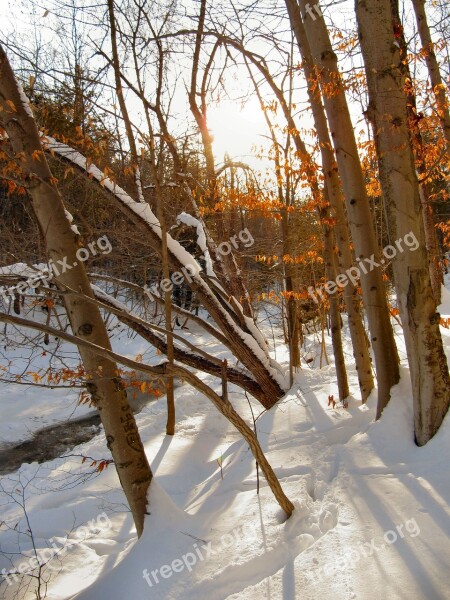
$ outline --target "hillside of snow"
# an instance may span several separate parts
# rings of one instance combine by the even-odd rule
[[[142,538],[138,541],[113,466],[94,474],[87,463],[81,464],[80,455],[101,459],[109,457],[102,433],[72,451],[70,455],[44,464],[24,464],[17,473],[0,478],[1,520],[11,528],[0,527],[0,551],[11,552],[17,542],[17,530],[24,526],[23,497],[36,550],[54,548],[54,555],[42,571],[48,582],[47,598],[54,600],[120,600],[124,598],[178,600],[262,600],[385,599],[443,600],[450,595],[450,478],[447,459],[450,455],[450,416],[434,439],[421,449],[414,445],[411,389],[402,338],[397,325],[396,335],[402,362],[402,379],[380,421],[375,422],[376,389],[365,406],[358,401],[356,371],[348,369],[353,396],[348,409],[328,407],[328,394],[338,395],[333,364],[319,368],[320,340],[314,332],[306,337],[301,356],[308,357],[287,396],[268,412],[252,400],[257,423],[258,438],[285,491],[297,508],[287,521],[261,475],[258,483],[255,462],[245,442],[208,400],[184,384],[176,390],[177,430],[173,438],[165,437],[165,397],[150,403],[136,417],[154,475],[149,494],[149,513]],[[42,422],[52,422],[52,411],[63,419],[74,402],[73,394],[32,388],[26,402],[38,395]],[[274,308],[271,315],[260,313],[262,330],[270,341],[277,341],[273,357],[286,366],[288,358]],[[181,334],[220,357],[227,357],[227,351],[193,326]],[[138,338],[128,339],[122,332],[114,338],[114,348],[130,356],[149,349]],[[230,400],[249,423],[253,423],[247,400],[239,389],[230,385]],[[17,585],[12,577],[0,587],[5,600],[17,597]],[[6,402],[9,425],[14,421],[14,404],[6,393],[2,387],[1,405]],[[33,582],[24,576],[20,592],[27,598],[33,598]],[[13,431],[4,422],[0,427],[0,441],[11,440]],[[21,536],[23,554],[33,555],[29,537]],[[441,328],[444,341],[450,360],[450,329]],[[351,345],[346,331],[345,348],[348,366],[352,365]],[[25,408],[16,394],[17,420],[23,419]],[[209,376],[199,375],[220,392],[220,382]],[[12,566],[0,552],[0,571]],[[326,336],[328,355],[332,357],[330,337]],[[148,360],[160,360],[151,349]],[[19,556],[15,564],[26,561]]]

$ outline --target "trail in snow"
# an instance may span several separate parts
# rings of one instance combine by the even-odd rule
[[[337,599],[439,600],[447,598],[450,573],[449,539],[450,529],[448,458],[450,449],[450,421],[448,417],[439,433],[424,449],[414,446],[411,391],[404,350],[397,330],[403,364],[401,383],[394,388],[391,402],[379,422],[374,422],[376,390],[364,407],[357,401],[357,372],[349,368],[352,396],[348,410],[327,407],[327,394],[337,392],[333,365],[317,369],[319,346],[313,333],[306,341],[305,351],[314,360],[297,375],[295,384],[278,405],[258,418],[258,437],[289,498],[297,508],[287,522],[262,478],[258,496],[255,464],[250,451],[234,429],[200,395],[186,387],[177,392],[177,432],[174,438],[164,436],[166,409],[164,399],[150,404],[136,417],[155,477],[151,487],[149,512],[143,537],[135,543],[131,518],[123,506],[124,499],[112,468],[79,487],[60,489],[62,472],[76,474],[80,466],[72,459],[59,459],[39,467],[38,482],[56,490],[29,498],[29,516],[39,547],[47,547],[49,538],[70,529],[74,518],[79,525],[106,509],[113,527],[72,546],[50,584],[49,597],[53,600],[116,600],[131,596],[138,599],[193,600],[201,597],[210,600],[310,600]],[[108,456],[102,434],[78,449],[96,458]],[[230,399],[242,415],[251,420],[247,402],[238,388],[230,385]],[[169,566],[198,551],[196,563],[164,577]],[[222,357],[227,351],[203,335],[202,342]],[[38,466],[24,464],[19,473],[22,478],[32,478]],[[12,521],[20,516],[17,507],[8,506],[2,518]],[[353,362],[348,334],[343,341],[349,366]],[[279,344],[276,357],[283,365],[287,357],[285,348]],[[144,577],[144,571],[157,573],[151,587]],[[221,383],[206,375],[200,375],[219,391]],[[446,349],[450,349],[450,331],[442,329]],[[198,342],[198,331],[186,331],[184,335]],[[4,542],[11,544],[13,538],[3,535]],[[136,352],[137,340],[127,350]],[[255,402],[256,413],[263,409]],[[223,480],[218,460],[222,462]]]

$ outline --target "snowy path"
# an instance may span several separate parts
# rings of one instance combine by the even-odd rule
[[[391,406],[380,423],[373,424],[374,402],[367,407],[333,410],[327,408],[319,386],[306,384],[308,379],[314,382],[314,373],[302,381],[302,400],[293,391],[279,407],[261,418],[259,426],[260,438],[288,494],[297,507],[292,519],[284,524],[279,511],[265,485],[258,499],[255,493],[256,479],[252,463],[242,442],[229,443],[224,454],[225,476],[222,482],[218,470],[191,490],[182,484],[197,471],[200,456],[219,456],[220,448],[214,440],[219,432],[202,432],[197,439],[174,441],[165,455],[164,464],[157,472],[157,480],[177,503],[191,514],[187,516],[172,505],[162,490],[156,487],[151,495],[153,508],[144,537],[118,567],[76,599],[121,598],[131,589],[136,598],[232,600],[259,600],[264,597],[271,600],[375,598],[433,600],[448,598],[450,569],[448,540],[450,533],[450,513],[446,500],[450,494],[449,481],[442,478],[448,456],[450,425],[425,449],[417,449],[412,440],[412,415],[408,405],[408,383],[405,379],[395,391]],[[143,578],[142,571],[159,569],[196,550],[186,532],[212,543],[215,554],[204,560],[198,560],[190,573],[187,568],[164,579],[157,572],[150,587]],[[222,536],[243,525],[245,534],[228,548],[223,548]]]
[[[164,398],[150,404],[136,417],[155,477],[150,491],[150,513],[142,539],[134,542],[132,518],[124,509],[124,499],[112,467],[77,487],[70,484],[79,476],[81,465],[74,459],[59,459],[44,465],[23,465],[18,474],[24,482],[37,474],[38,493],[30,494],[28,509],[38,548],[48,548],[50,538],[62,539],[63,533],[105,511],[113,524],[106,530],[95,530],[67,550],[58,570],[53,573],[48,595],[49,600],[120,600],[124,599],[205,600],[319,600],[380,599],[444,600],[449,597],[450,581],[450,484],[447,465],[450,448],[450,418],[436,437],[422,450],[414,446],[410,389],[406,369],[380,422],[374,423],[375,393],[364,407],[352,398],[349,410],[327,408],[327,395],[336,391],[333,365],[319,370],[316,363],[302,369],[293,388],[277,406],[258,419],[258,437],[296,510],[287,522],[262,478],[258,497],[255,463],[245,443],[207,400],[186,386],[177,391],[177,434],[172,440],[164,435],[166,410]],[[108,455],[102,434],[76,450],[102,459]],[[230,397],[241,414],[250,422],[249,406],[238,389],[230,386]],[[1,517],[11,523],[21,515],[16,506],[7,506]],[[356,394],[356,374],[350,369],[350,384]],[[446,346],[450,349],[450,331],[443,330]],[[16,481],[0,477],[0,484],[16,485]],[[12,598],[12,589],[2,587],[6,600]],[[278,359],[284,361],[283,348],[277,347]],[[307,346],[314,354],[314,339]],[[5,545],[13,540],[2,534]],[[218,460],[222,458],[223,480]],[[347,339],[345,352],[351,352]],[[214,379],[202,376],[214,385]]]

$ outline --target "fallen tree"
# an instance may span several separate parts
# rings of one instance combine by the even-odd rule
[[[245,439],[265,477],[267,482],[277,501],[288,517],[293,513],[294,506],[284,493],[278,480],[272,468],[266,458],[255,433],[235,410],[228,398],[226,380],[225,378],[222,395],[219,395],[193,373],[184,367],[166,362],[156,366],[151,366],[135,361],[110,350],[50,326],[35,322],[16,316],[0,313],[0,322],[10,323],[15,325],[45,332],[53,336],[58,337],[77,346],[97,356],[110,361],[114,361],[137,371],[160,377],[177,377],[185,381],[209,399],[223,416],[232,423]]]
[[[168,256],[172,272],[179,273],[211,316],[227,341],[227,345],[235,357],[240,361],[259,387],[257,398],[265,408],[270,408],[283,396],[288,386],[286,375],[280,365],[270,357],[267,344],[252,318],[245,315],[239,301],[227,290],[223,286],[219,279],[205,274],[196,259],[168,234],[167,236]],[[147,238],[150,249],[161,255],[162,248],[160,223],[148,204],[142,201],[136,201],[130,195],[74,149],[49,137],[42,140],[46,151],[58,156],[78,169],[99,186],[104,192]],[[212,262],[217,262],[217,258],[211,253]],[[205,238],[211,237],[205,231]]]

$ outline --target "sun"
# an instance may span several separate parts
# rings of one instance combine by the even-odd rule
[[[261,111],[257,105],[258,104],[251,102],[241,109],[239,104],[228,103],[223,102],[217,107],[211,108],[208,113],[208,127],[212,134],[214,139],[213,146],[216,160],[219,162],[223,161],[226,154],[233,159],[245,161],[254,154],[251,147],[261,142],[260,136],[264,125]]]

